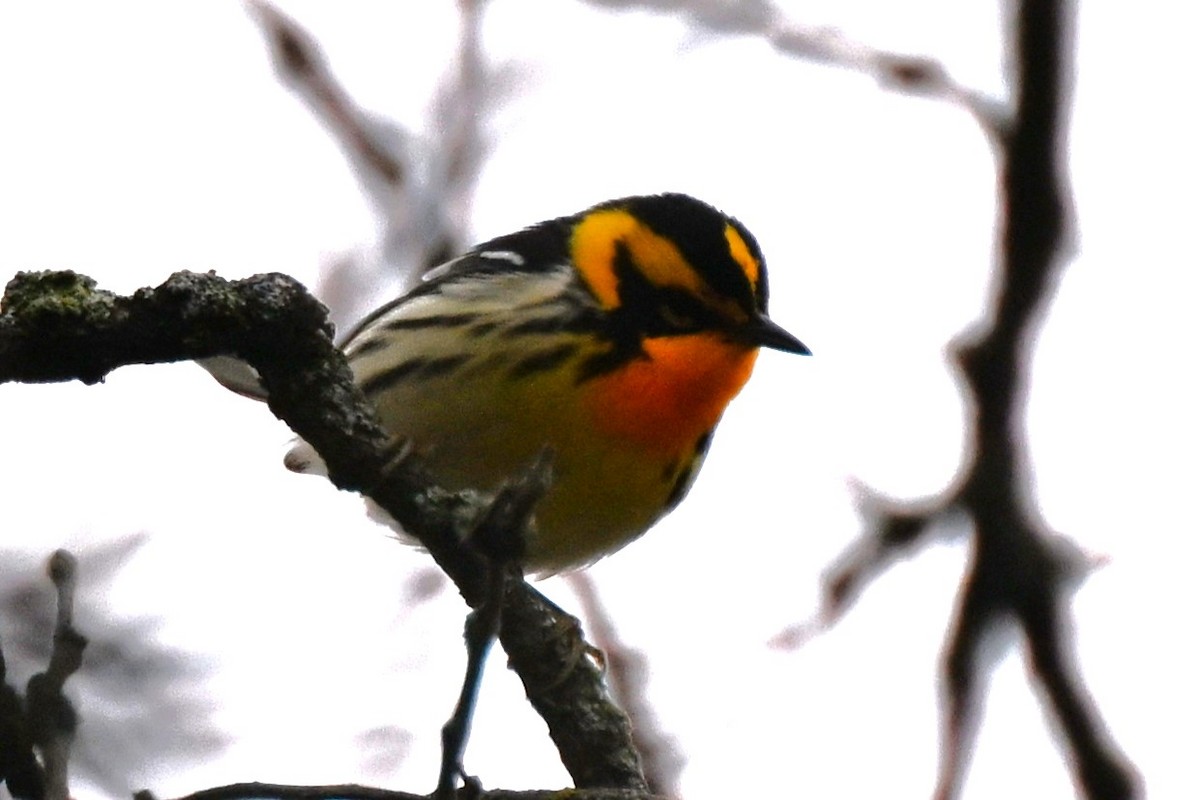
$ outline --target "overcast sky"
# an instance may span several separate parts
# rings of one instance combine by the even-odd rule
[[[651,702],[689,759],[682,790],[691,799],[760,795],[784,782],[811,798],[928,797],[937,761],[936,667],[967,547],[959,540],[929,548],[882,577],[835,629],[793,652],[770,648],[771,637],[815,613],[822,572],[858,534],[857,484],[906,500],[944,489],[960,462],[963,409],[942,349],[983,310],[992,258],[995,173],[986,141],[968,114],[948,104],[893,95],[858,74],[781,57],[758,37],[707,38],[682,19],[639,11],[605,12],[580,2],[495,0],[484,18],[485,57],[507,80],[483,122],[490,149],[469,214],[470,239],[482,239],[623,194],[686,190],[738,216],[759,238],[771,272],[773,317],[814,349],[811,360],[768,352],[719,429],[709,460],[689,500],[649,535],[591,570],[624,638],[651,658]],[[159,636],[211,660],[215,721],[232,739],[221,756],[191,768],[131,775],[130,784],[167,797],[228,781],[366,782],[427,791],[436,775],[437,734],[458,682],[462,604],[450,590],[423,602],[405,595],[425,556],[395,545],[353,498],[279,466],[290,434],[264,408],[228,394],[192,365],[118,370],[103,386],[0,386],[4,543],[39,558],[61,545],[84,549],[142,532],[148,540],[116,582],[105,613],[161,617]],[[1038,503],[1051,524],[1108,563],[1081,587],[1074,605],[1082,670],[1117,740],[1143,771],[1151,797],[1179,796],[1191,785],[1198,700],[1193,630],[1198,529],[1191,503],[1198,477],[1196,179],[1194,11],[1160,0],[1137,9],[1085,3],[1078,32],[1079,72],[1068,152],[1078,209],[1077,247],[1037,346],[1029,417]],[[182,269],[213,270],[228,278],[284,270],[317,289],[331,264],[374,254],[379,223],[330,136],[275,78],[259,32],[239,2],[0,5],[0,90],[7,120],[0,144],[0,274],[38,268],[74,268],[123,293]],[[323,43],[337,77],[363,106],[419,135],[458,36],[454,4],[323,3],[281,2]],[[849,40],[940,59],[962,84],[1003,96],[1000,23],[993,3],[860,1],[786,4],[788,19],[841,28]],[[1019,650],[1000,660],[965,798],[1070,797],[1070,781],[1025,678]],[[491,787],[564,786],[567,778],[502,659],[492,660],[467,765]],[[538,586],[569,609],[576,601],[555,578]]]

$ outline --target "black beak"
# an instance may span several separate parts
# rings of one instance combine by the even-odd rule
[[[809,348],[794,336],[765,316],[760,315],[754,318],[739,330],[739,336],[749,343],[754,345],[802,355],[811,355]]]

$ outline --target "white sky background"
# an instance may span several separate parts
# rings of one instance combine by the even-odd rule
[[[943,489],[959,463],[963,410],[942,347],[981,311],[991,267],[995,172],[981,132],[961,109],[884,92],[863,76],[779,57],[758,39],[704,40],[680,20],[643,13],[604,13],[579,3],[494,1],[485,19],[486,56],[518,79],[486,127],[493,149],[478,186],[470,228],[476,240],[625,194],[682,189],[738,215],[759,238],[772,272],[772,316],[813,347],[812,360],[768,352],[723,423],[692,496],[648,537],[591,570],[624,638],[651,658],[651,702],[690,760],[682,788],[694,800],[779,791],[822,798],[928,797],[937,761],[936,666],[966,548],[960,543],[931,548],[882,577],[834,630],[792,653],[768,648],[771,636],[814,613],[821,572],[859,532],[854,482],[906,499]],[[279,466],[289,433],[262,407],[229,395],[192,365],[120,369],[102,386],[0,386],[3,543],[41,557],[60,545],[82,548],[143,531],[151,536],[107,598],[111,615],[160,615],[165,639],[217,660],[210,688],[231,743],[219,759],[190,771],[130,776],[165,797],[228,781],[367,782],[426,791],[436,779],[437,733],[460,679],[462,602],[450,591],[422,604],[405,599],[406,576],[428,564],[364,518],[358,500]],[[1181,796],[1192,785],[1200,664],[1194,652],[1197,445],[1196,196],[1194,10],[1160,0],[1131,13],[1104,3],[1084,3],[1069,156],[1079,209],[1078,246],[1037,349],[1030,418],[1039,503],[1052,524],[1110,562],[1082,586],[1074,604],[1083,672],[1116,738],[1145,774],[1149,797]],[[274,78],[260,34],[239,3],[56,3],[0,5],[0,275],[41,268],[76,268],[116,292],[159,283],[176,269],[214,269],[229,278],[278,269],[317,287],[324,266],[373,244],[377,225],[333,140]],[[452,4],[322,3],[282,2],[322,43],[340,80],[363,106],[417,129],[458,34]],[[940,58],[962,84],[1002,93],[998,24],[992,3],[792,2],[788,16],[807,25],[831,25],[870,45]],[[1020,655],[1010,653],[998,667],[965,798],[1070,797],[1070,781],[1026,682]],[[491,663],[467,764],[489,787],[563,786],[568,778],[499,657]],[[360,738],[365,729],[398,725],[414,733],[407,751],[387,737]],[[575,601],[559,580],[538,586],[569,609]]]

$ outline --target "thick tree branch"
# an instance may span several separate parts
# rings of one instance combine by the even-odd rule
[[[208,789],[178,798],[178,800],[429,800],[429,796],[351,784],[323,786],[300,786],[260,783],[239,783]],[[476,794],[465,788],[458,791],[460,800],[667,800],[663,797],[636,790],[606,789],[577,790],[571,791],[551,790],[518,791],[496,790],[486,791]],[[143,792],[135,796],[135,800],[155,800],[153,795]]]
[[[22,273],[10,282],[0,308],[0,382],[99,381],[116,367],[235,354],[257,370],[270,393],[270,409],[318,451],[329,467],[330,479],[341,489],[362,492],[386,510],[426,547],[473,607],[483,598],[485,568],[481,555],[461,544],[488,500],[470,493],[448,493],[434,486],[412,460],[395,461],[384,431],[333,343],[324,308],[291,278],[276,273],[230,283],[212,274],[176,273],[160,286],[122,297],[96,289],[93,280],[70,272]],[[522,581],[507,590],[500,639],[533,704],[546,721],[564,763],[578,786],[645,789],[627,719],[607,698],[599,670],[581,655],[583,649],[571,619]]]

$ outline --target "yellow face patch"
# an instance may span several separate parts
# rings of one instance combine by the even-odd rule
[[[674,286],[685,290],[696,296],[704,296],[710,293],[701,278],[670,240],[654,232],[629,212],[619,208],[591,212],[578,223],[573,231],[570,246],[573,260],[592,292],[606,309],[616,308],[620,303],[615,269],[617,244],[623,244],[641,273],[653,284],[661,287]]]
[[[759,276],[760,265],[751,253],[749,248],[741,235],[732,224],[726,224],[725,231],[725,237],[729,247],[730,255],[743,270],[752,288],[757,291]]]

